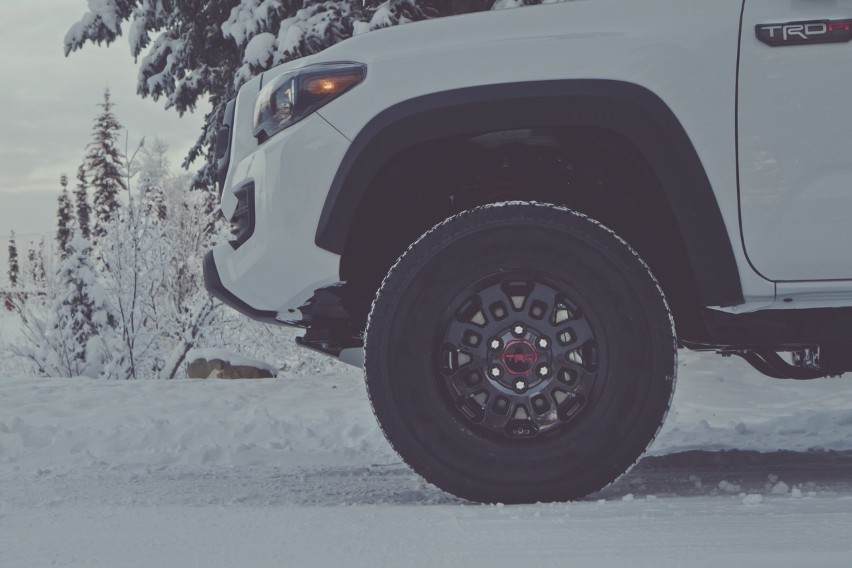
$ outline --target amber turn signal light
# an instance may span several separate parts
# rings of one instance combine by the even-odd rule
[[[311,94],[316,95],[332,95],[346,90],[362,80],[362,76],[358,74],[348,74],[344,75],[335,75],[327,77],[323,77],[313,78],[308,82],[306,90]]]

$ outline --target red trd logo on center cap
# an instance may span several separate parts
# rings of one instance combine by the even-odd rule
[[[509,373],[518,375],[530,372],[535,365],[538,359],[538,355],[535,349],[531,343],[525,340],[517,340],[509,342],[504,349],[501,357],[503,364]]]

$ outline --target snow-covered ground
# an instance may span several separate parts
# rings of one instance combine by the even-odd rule
[[[852,566],[852,378],[798,383],[765,379],[738,360],[683,352],[673,412],[646,459],[618,483],[583,503],[509,507],[472,505],[458,501],[425,484],[404,466],[385,442],[374,421],[358,371],[325,377],[247,381],[203,380],[107,382],[88,379],[0,378],[0,563],[1,567],[38,566],[512,566],[557,563],[561,566]]]

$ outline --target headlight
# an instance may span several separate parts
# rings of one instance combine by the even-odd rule
[[[261,142],[304,118],[332,100],[363,81],[366,74],[366,65],[354,63],[331,63],[314,65],[295,70],[277,77],[261,90],[256,104],[254,116],[254,134]]]

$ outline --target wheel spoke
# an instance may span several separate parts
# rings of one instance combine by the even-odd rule
[[[553,349],[556,358],[562,360],[570,360],[569,355],[573,352],[594,346],[594,335],[589,324],[584,320],[573,320],[564,325],[554,334],[555,342]]]
[[[512,403],[504,396],[498,396],[490,401],[485,410],[485,416],[484,421],[487,426],[495,430],[503,430],[511,418],[509,412]]]
[[[466,396],[474,394],[484,388],[489,388],[486,378],[479,369],[473,368],[466,368],[458,371],[447,378],[448,386],[449,384],[457,396]]]
[[[503,292],[505,300],[507,300],[509,308],[516,313],[524,310],[528,305],[528,298],[534,287],[532,282],[525,280],[507,280],[502,283],[501,288]]]
[[[488,316],[487,312],[484,308],[482,300],[478,295],[472,295],[458,308],[455,315],[456,321],[463,323],[470,324],[481,328],[486,326],[488,322]]]
[[[477,423],[482,422],[485,418],[485,409],[491,397],[490,393],[483,389],[469,395],[460,397],[458,401],[459,408],[468,418]]]
[[[440,358],[440,363],[443,374],[449,376],[461,370],[478,368],[482,365],[484,360],[480,352],[462,347],[460,347],[447,343],[441,347]]]
[[[562,370],[559,375],[559,379],[561,383],[569,388],[572,392],[583,391],[587,390],[590,383],[594,381],[596,374],[580,364],[569,361],[562,362]]]
[[[540,320],[548,322],[552,313],[553,309],[557,302],[557,295],[551,288],[538,284],[534,284],[527,298],[526,306],[526,310],[529,316],[536,320]]]
[[[553,299],[553,308],[546,321],[553,327],[558,328],[563,324],[568,321],[580,319],[584,317],[581,308],[567,297],[564,293],[559,292],[555,292]]]
[[[555,334],[558,344],[571,350],[575,349],[585,344],[594,338],[590,325],[585,319],[578,319],[576,320],[571,320],[562,324]]]
[[[445,336],[445,341],[459,348],[463,345],[463,339],[466,332],[470,331],[470,326],[459,323],[455,323],[449,327]]]

